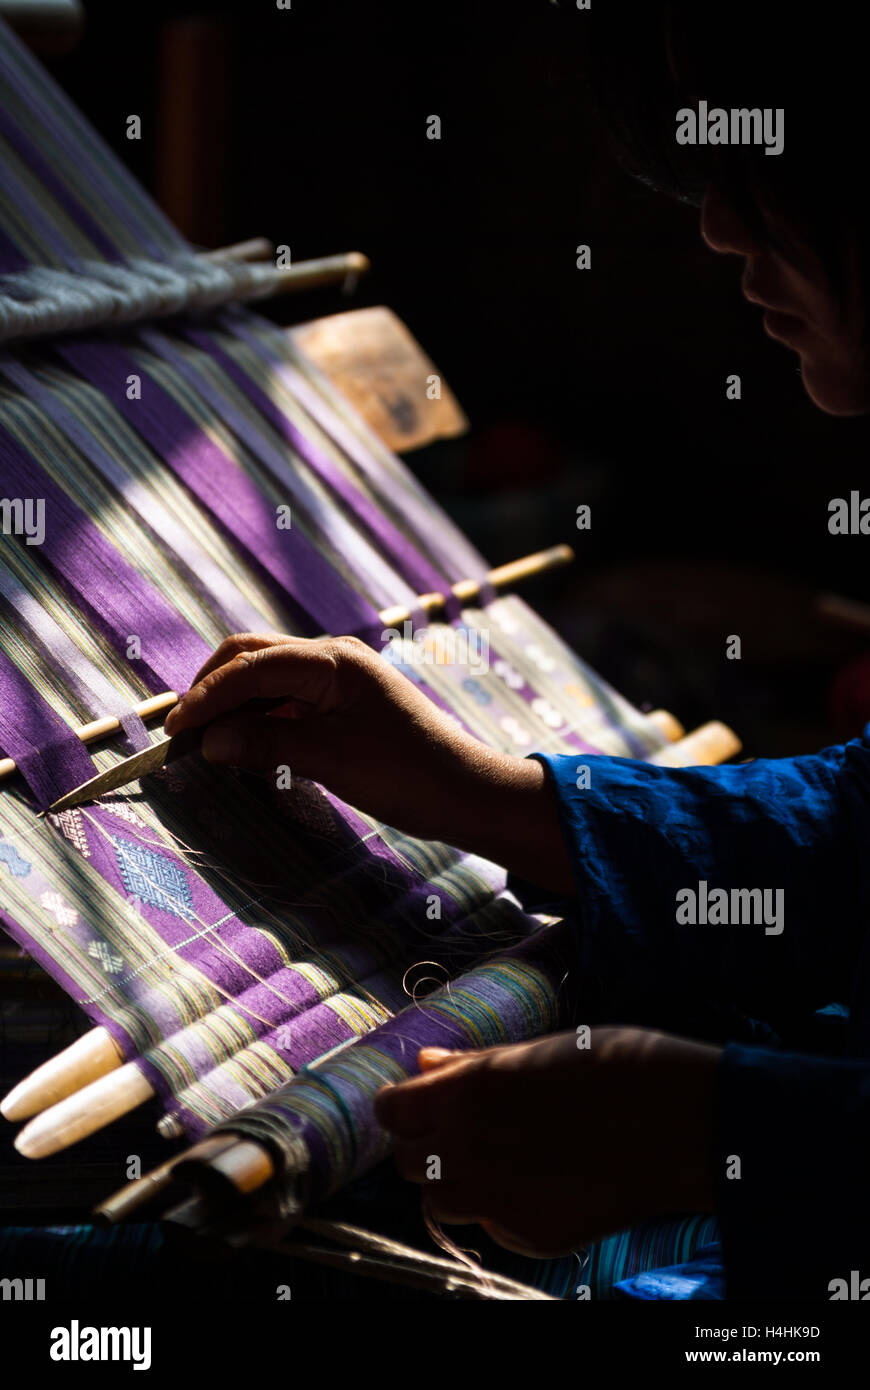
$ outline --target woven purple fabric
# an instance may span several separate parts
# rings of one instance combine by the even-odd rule
[[[299,610],[312,632],[355,632],[374,644],[382,626],[376,610],[338,575],[299,528],[278,531],[274,515],[260,491],[203,431],[191,436],[189,419],[156,381],[144,374],[140,365],[118,347],[82,340],[57,347],[60,354],[80,374],[100,389],[181,480],[191,489],[234,542],[245,550],[270,583]],[[130,401],[125,384],[129,375],[143,376],[143,399]]]
[[[40,809],[44,809],[66,791],[95,775],[96,769],[86,750],[74,733],[33,689],[25,676],[0,649],[0,746],[4,756],[13,758],[37,800]]]
[[[138,670],[152,691],[185,690],[211,651],[164,597],[127,564],[118,550],[108,542],[90,519],[22,448],[10,433],[0,426],[0,463],[4,489],[21,497],[39,497],[45,501],[46,516],[45,537],[39,550],[51,566],[60,586],[71,590],[98,630],[118,647],[131,634],[146,636]]]

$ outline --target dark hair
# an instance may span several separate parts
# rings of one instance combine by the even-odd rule
[[[585,75],[623,164],[645,183],[698,205],[707,186],[716,186],[758,238],[787,256],[802,244],[810,247],[823,263],[834,291],[842,296],[847,288],[846,246],[849,233],[857,241],[859,290],[864,302],[870,282],[870,226],[867,189],[868,137],[865,7],[854,0],[827,0],[808,9],[809,19],[792,0],[596,0],[589,12],[577,13]],[[676,143],[676,110],[696,106],[704,98],[711,107],[784,109],[784,149],[778,156],[765,155],[763,145],[691,146]]]

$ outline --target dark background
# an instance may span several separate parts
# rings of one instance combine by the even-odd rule
[[[469,436],[415,453],[408,461],[494,563],[567,539],[578,551],[575,569],[528,592],[582,655],[636,702],[667,706],[688,725],[719,716],[744,736],[747,754],[804,752],[857,729],[870,712],[870,684],[861,660],[866,638],[823,624],[812,607],[820,589],[865,598],[865,537],[829,537],[827,502],[864,482],[867,423],[824,416],[805,398],[792,353],[763,336],[759,313],[739,295],[740,263],[712,255],[700,241],[697,211],[659,198],[616,167],[577,75],[582,12],[544,0],[427,5],[423,0],[294,0],[288,12],[267,1],[120,6],[116,0],[88,0],[86,30],[73,51],[47,59],[56,76],[108,141],[196,243],[212,247],[259,235],[290,245],[294,260],[359,248],[374,266],[349,302],[336,291],[311,293],[267,310],[284,323],[377,302],[395,309],[434,358],[471,418]],[[180,184],[175,157],[182,123],[199,122],[203,156]],[[592,531],[576,532],[575,509],[583,501],[593,506]],[[142,142],[125,139],[126,116],[143,117]],[[741,375],[743,400],[725,400],[729,373]],[[742,661],[724,658],[730,633],[743,639]],[[577,271],[575,247],[592,247],[592,270]],[[426,118],[441,116],[441,142],[426,139]]]

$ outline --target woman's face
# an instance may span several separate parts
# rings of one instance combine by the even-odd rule
[[[855,273],[849,278],[856,291],[846,293],[844,306],[839,305],[820,261],[807,249],[789,257],[758,242],[721,194],[711,188],[705,197],[701,213],[701,232],[706,243],[716,252],[743,256],[742,290],[748,300],[764,309],[763,324],[767,334],[799,354],[802,381],[810,398],[821,409],[833,415],[846,416],[870,412],[870,360],[863,344],[863,326]]]

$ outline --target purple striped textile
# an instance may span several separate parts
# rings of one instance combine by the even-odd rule
[[[16,151],[28,173],[40,183],[50,194],[91,241],[97,254],[108,261],[119,261],[120,257],[111,242],[90,214],[56,176],[49,163],[17,123],[0,107],[0,136]],[[50,220],[42,214],[38,204],[27,198],[27,214],[46,227],[51,228]],[[80,267],[79,257],[66,254],[63,259],[69,269],[75,270]],[[18,198],[22,196],[24,190],[18,189]]]
[[[270,374],[281,381],[329,437],[334,440],[376,492],[383,493],[384,459],[390,460],[389,451],[361,417],[352,416],[352,426],[330,404],[330,399],[347,409],[347,403],[313,362],[306,362],[306,371],[317,384],[317,390],[302,372],[288,360],[286,343],[279,331],[264,323],[258,323],[254,332],[250,318],[234,308],[228,308],[219,315],[220,328],[242,341]],[[383,499],[384,506],[403,521],[408,532],[416,536],[436,565],[452,582],[468,578],[480,580],[490,568],[478,551],[456,527],[438,525],[438,513],[433,513],[432,498],[425,493],[412,474],[408,473]]]
[[[65,792],[96,774],[96,769],[85,748],[70,729],[32,687],[10,658],[0,648],[0,747],[4,756],[12,758],[36,798],[39,809],[44,809]]]
[[[176,613],[169,602],[126,563],[119,551],[104,538],[95,524],[22,448],[17,440],[0,425],[0,466],[4,489],[21,497],[36,495],[46,502],[46,533],[40,551],[51,566],[59,585],[71,591],[94,625],[119,650],[128,635],[148,636],[143,644],[139,672],[152,691],[186,690],[193,675],[210,653],[210,649]]]
[[[63,359],[99,388],[202,503],[269,581],[306,617],[311,633],[330,632],[355,633],[374,644],[383,626],[375,609],[345,583],[298,527],[280,531],[264,498],[224,452],[201,431],[191,437],[189,420],[157,382],[145,375],[142,400],[131,401],[127,396],[127,376],[144,376],[141,367],[120,348],[88,340],[57,346]]]
[[[279,434],[329,487],[339,501],[366,530],[416,593],[449,592],[448,582],[445,576],[422,556],[408,538],[402,535],[381,510],[345,477],[302,433],[261,387],[236,365],[227,353],[204,330],[188,328],[185,332],[186,337],[219,364],[228,376]],[[460,604],[451,593],[447,599],[448,619],[459,618]]]

